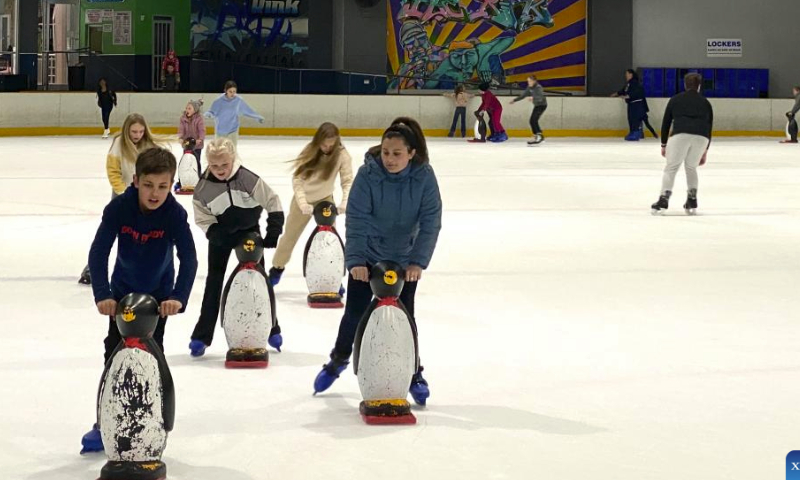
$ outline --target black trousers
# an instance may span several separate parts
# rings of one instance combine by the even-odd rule
[[[104,356],[104,364],[106,364],[114,350],[122,339],[121,335],[117,327],[116,322],[114,317],[109,317],[109,324],[107,337],[104,340],[105,351]],[[157,344],[163,352],[163,340],[167,317],[160,317],[155,331],[153,337]]]
[[[642,120],[647,114],[646,110],[643,102],[636,102],[628,104],[627,109],[630,133],[639,132],[642,128]]]
[[[788,130],[791,140],[795,142],[798,141],[798,124],[794,117],[792,117],[789,121]]]
[[[530,119],[530,126],[532,131],[534,135],[542,135],[542,130],[539,124],[539,120],[547,108],[547,105],[543,105],[541,106],[535,106],[532,112]]]
[[[356,330],[372,299],[372,291],[368,282],[357,281],[349,274],[345,311],[340,323],[339,330],[334,350],[335,355],[340,358],[349,358],[352,353]],[[399,298],[413,319],[414,317],[414,308],[415,294],[418,282],[406,282]]]
[[[200,316],[190,339],[202,341],[208,347],[212,343],[220,308],[222,291],[224,286],[226,268],[235,243],[229,242],[225,245],[218,245],[209,243],[208,254],[208,272],[202,304]],[[280,332],[280,327],[276,325],[272,330],[270,335]],[[264,265],[263,256],[259,264]]]
[[[111,111],[113,110],[113,106],[110,106],[106,107],[101,107],[102,120],[104,125],[104,129],[109,129],[109,124]]]
[[[456,107],[451,127],[449,132],[450,136],[454,134],[459,118],[461,119],[461,133],[463,138],[466,134],[466,107]]]

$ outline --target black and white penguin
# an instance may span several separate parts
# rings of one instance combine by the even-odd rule
[[[303,259],[303,271],[309,292],[307,300],[310,308],[343,308],[341,289],[342,280],[346,272],[345,265],[344,244],[335,227],[335,222],[338,212],[334,203],[325,201],[317,204],[314,208],[314,218],[317,224],[306,244]]]
[[[475,112],[476,120],[474,127],[474,135],[473,139],[468,140],[468,142],[475,143],[482,143],[486,142],[487,126],[484,116],[482,112]]]
[[[353,364],[363,399],[360,405],[360,413],[367,424],[412,424],[417,422],[411,411],[407,397],[412,377],[419,367],[417,329],[414,319],[408,313],[399,298],[403,289],[405,272],[398,263],[384,261],[376,264],[370,271],[370,284],[374,297],[357,328],[354,349]]]
[[[222,295],[221,321],[229,348],[226,357],[226,368],[267,368],[269,356],[266,348],[271,334],[277,325],[274,291],[262,264],[263,250],[263,241],[257,231],[245,234],[234,250],[239,263],[229,277]]]
[[[159,305],[151,295],[132,293],[123,298],[117,306],[116,321],[122,340],[113,352],[105,367],[99,388],[97,405],[98,423],[108,461],[102,468],[100,480],[153,480],[166,478],[166,465],[160,460],[166,446],[168,433],[173,429],[175,413],[175,395],[173,381],[163,353],[152,337],[159,320]]]
[[[184,152],[178,164],[177,173],[178,187],[174,193],[184,195],[193,194],[195,188],[199,180],[200,172],[198,158],[194,155],[194,151],[197,141],[193,138],[187,138],[183,143]]]

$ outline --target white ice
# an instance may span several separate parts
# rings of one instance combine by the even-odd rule
[[[334,342],[341,310],[309,310],[301,271],[302,239],[278,290],[278,312],[285,336],[284,353],[273,353],[267,370],[224,370],[225,338],[221,330],[204,358],[190,359],[187,344],[201,304],[206,266],[206,240],[193,226],[201,264],[187,313],[169,320],[165,349],[177,388],[177,419],[164,456],[171,480],[338,479],[752,479],[783,478],[785,455],[800,446],[797,432],[800,364],[800,149],[768,139],[715,139],[707,166],[700,168],[699,216],[684,216],[685,178],[680,172],[668,216],[652,217],[648,206],[657,199],[663,164],[657,141],[553,139],[535,149],[518,140],[487,146],[437,138],[429,143],[445,206],[443,228],[434,258],[420,285],[416,301],[421,351],[432,393],[427,409],[415,409],[417,426],[379,427],[363,425],[358,413],[359,389],[350,369],[326,393],[312,397],[312,383]],[[5,479],[49,480],[97,478],[104,456],[78,457],[81,435],[92,425],[107,320],[95,311],[90,289],[76,283],[110,190],[104,171],[108,143],[98,138],[0,138],[0,475]],[[287,206],[292,196],[288,163],[307,139],[244,138],[240,143],[245,164],[265,178]],[[375,139],[345,139],[357,165]],[[178,199],[190,210],[190,197]]]

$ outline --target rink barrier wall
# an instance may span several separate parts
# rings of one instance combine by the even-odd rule
[[[244,98],[251,107],[266,118],[263,124],[247,118],[242,118],[240,135],[259,135],[310,136],[321,122],[328,121],[338,124],[344,136],[379,136],[395,117],[403,115],[418,119],[429,136],[444,136],[448,133],[454,111],[453,102],[442,96],[344,96],[243,94]],[[102,129],[101,115],[94,94],[78,92],[0,93],[0,136],[91,135],[97,135]],[[548,97],[548,108],[540,122],[546,136],[595,137],[615,137],[627,134],[626,105],[618,98]],[[780,136],[784,134],[786,122],[785,114],[793,105],[792,99],[710,99],[715,111],[715,136]],[[179,118],[188,100],[203,97],[206,110],[218,95],[211,94],[118,93],[118,105],[111,114],[112,131],[119,127],[128,113],[143,113],[154,132],[175,135]],[[510,105],[511,97],[502,96],[503,123],[510,136],[519,137],[531,136],[528,124],[532,106],[528,101]],[[668,99],[648,99],[650,122],[658,131]],[[468,125],[473,123],[472,113],[480,103],[479,98],[473,98],[467,108]],[[467,128],[467,137],[471,136],[472,128]]]

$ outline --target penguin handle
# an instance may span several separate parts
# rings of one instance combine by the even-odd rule
[[[148,350],[155,358],[157,362],[161,379],[163,404],[162,407],[162,414],[164,423],[164,427],[167,432],[171,432],[174,426],[175,410],[175,391],[174,382],[170,370],[163,353],[152,337],[142,339]]]

